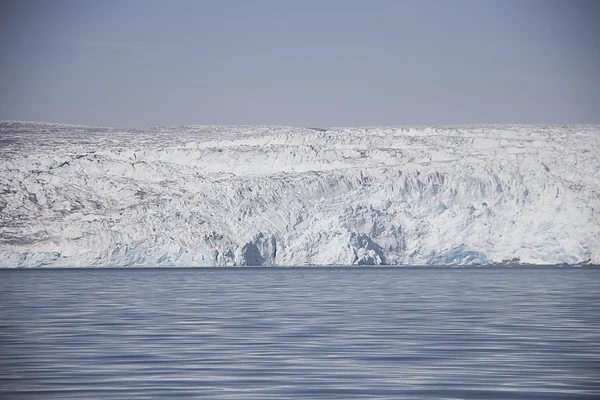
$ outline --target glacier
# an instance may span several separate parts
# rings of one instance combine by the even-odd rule
[[[600,125],[548,126],[499,125],[434,127],[300,128],[277,126],[190,126],[119,129],[27,122],[4,121],[0,123],[0,267],[161,266],[332,265],[406,265],[539,264],[600,264]]]

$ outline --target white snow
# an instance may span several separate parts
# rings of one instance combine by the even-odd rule
[[[0,263],[1,267],[170,265],[177,266],[248,265],[409,264],[476,264],[513,262],[543,264],[600,263],[600,126],[495,126],[308,129],[302,128],[257,126],[199,126],[127,130],[19,122],[0,122]]]

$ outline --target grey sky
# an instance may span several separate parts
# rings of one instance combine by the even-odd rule
[[[212,124],[272,124],[306,126],[449,124],[484,123],[600,123],[600,1],[509,0],[487,1],[383,1],[371,0],[225,1],[21,0],[0,2],[0,119],[29,120],[123,127],[157,125]]]

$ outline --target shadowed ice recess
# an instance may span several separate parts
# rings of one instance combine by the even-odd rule
[[[281,265],[478,264],[505,263],[557,264],[600,263],[600,126],[494,126],[318,129],[256,126],[199,126],[127,130],[19,122],[0,122],[0,266],[145,266]]]

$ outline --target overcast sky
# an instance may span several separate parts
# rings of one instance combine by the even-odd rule
[[[120,127],[202,124],[271,124],[301,126],[334,126],[497,123],[600,123],[600,1],[507,0],[441,1],[316,0],[232,1],[20,0],[0,2],[0,119],[40,121]]]

